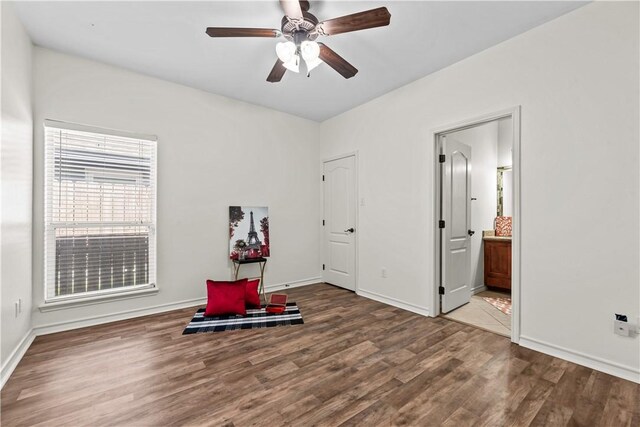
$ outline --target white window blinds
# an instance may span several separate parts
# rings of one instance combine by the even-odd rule
[[[45,300],[50,301],[138,289],[155,285],[155,218],[156,196],[156,142],[154,137],[143,137],[51,121],[45,121]]]

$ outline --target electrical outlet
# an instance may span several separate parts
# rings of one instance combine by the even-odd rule
[[[626,337],[630,336],[630,324],[627,322],[616,320],[614,322],[614,333],[621,336],[626,336]]]
[[[387,270],[384,266],[381,270],[381,277],[383,278],[387,278]]]

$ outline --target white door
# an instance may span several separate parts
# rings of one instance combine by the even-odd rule
[[[356,202],[355,155],[325,162],[324,167],[323,188],[324,196],[323,239],[323,281],[338,286],[355,291],[355,260],[356,248],[355,244]]]
[[[471,297],[470,274],[470,238],[471,212],[470,206],[471,198],[471,147],[443,136],[441,140],[441,151],[445,156],[445,160],[441,165],[442,200],[441,211],[441,218],[444,222],[444,229],[440,223],[441,240],[441,274],[440,287],[442,312],[446,313],[469,302]]]

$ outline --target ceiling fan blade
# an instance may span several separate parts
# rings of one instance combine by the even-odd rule
[[[286,16],[292,19],[303,19],[302,9],[299,0],[280,0],[280,4]]]
[[[209,27],[205,30],[207,34],[212,37],[267,37],[274,38],[280,36],[280,31],[273,29],[247,28],[239,28],[217,27]]]
[[[282,78],[286,71],[286,69],[283,64],[283,62],[279,59],[278,58],[267,78],[267,81],[272,83],[276,82],[280,82]]]
[[[345,78],[347,79],[353,77],[358,71],[355,67],[348,62],[323,43],[318,43],[320,50],[319,58],[326,63]]]
[[[321,22],[317,27],[320,33],[326,35],[332,35],[361,30],[389,25],[391,15],[385,6],[378,8],[336,18]]]

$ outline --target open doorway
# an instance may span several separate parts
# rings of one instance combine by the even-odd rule
[[[518,320],[519,277],[518,226],[519,176],[519,110],[515,109],[447,128],[436,133],[437,190],[438,194],[436,210],[438,221],[436,257],[437,311],[445,317],[510,337],[516,343],[519,335]]]

